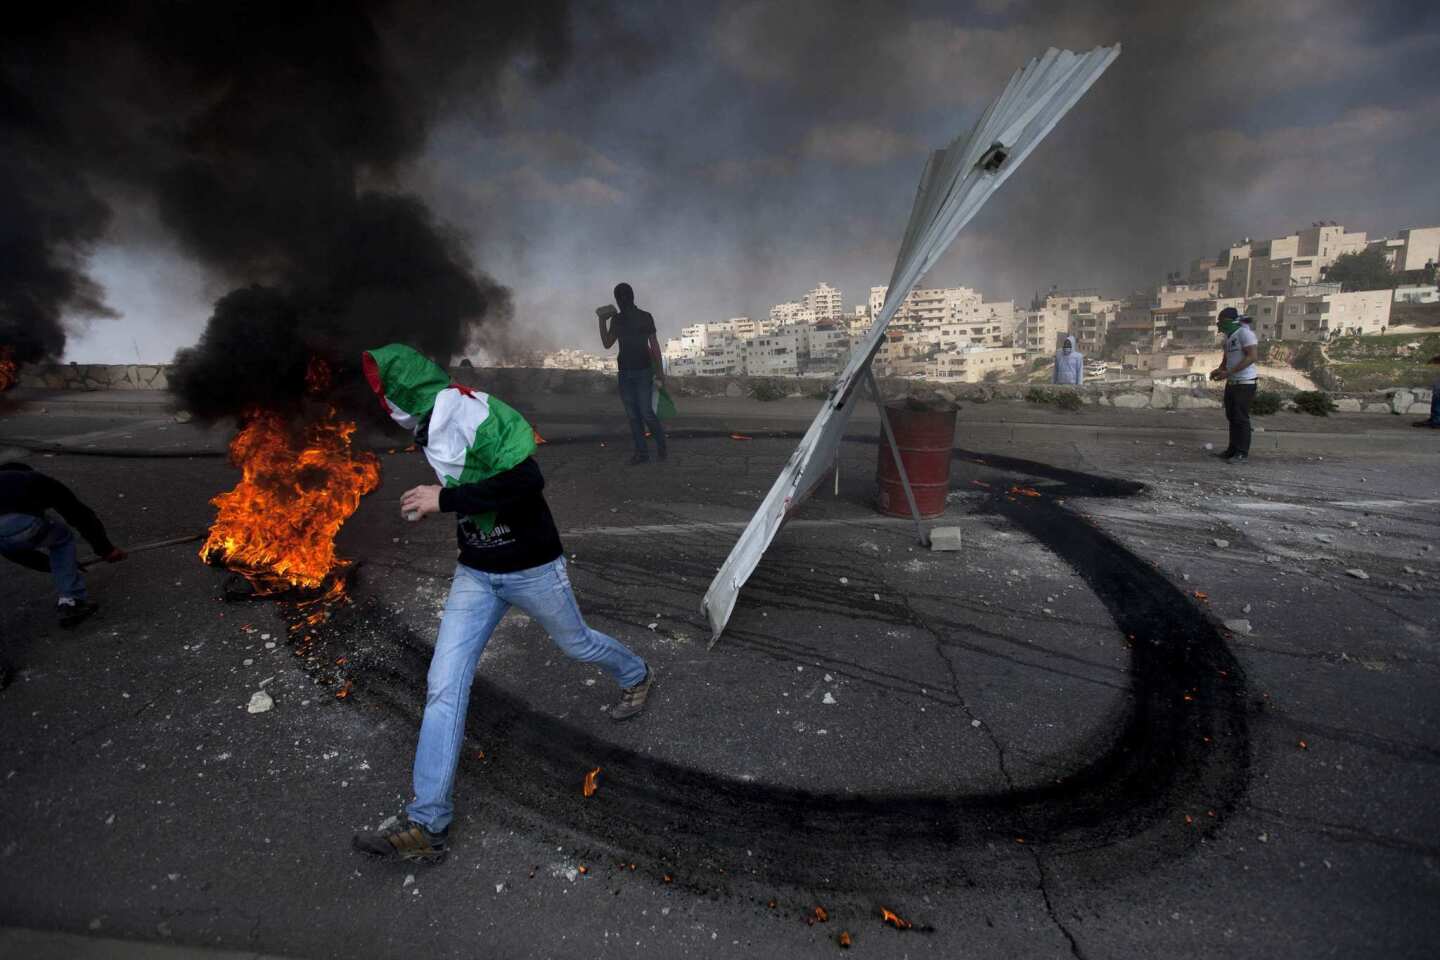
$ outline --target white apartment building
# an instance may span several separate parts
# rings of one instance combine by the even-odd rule
[[[930,379],[944,381],[974,383],[983,382],[988,373],[1009,374],[1023,359],[1023,351],[1008,347],[999,348],[975,346],[966,346],[957,350],[939,353],[925,362],[924,375]]]
[[[1032,352],[1052,352],[1058,348],[1069,331],[1070,312],[1062,308],[1049,306],[1036,310],[1026,311],[1023,328],[1023,349]]]
[[[799,372],[804,332],[803,325],[786,325],[775,330],[740,342],[739,347],[743,374],[750,376],[796,376]]]
[[[1276,307],[1283,310],[1274,327],[1274,338],[1284,340],[1324,340],[1334,336],[1374,335],[1384,333],[1389,325],[1393,296],[1390,290],[1324,293],[1287,297]]]
[[[803,308],[809,312],[814,321],[838,318],[844,315],[842,292],[822,281],[817,287],[806,293],[802,301]]]

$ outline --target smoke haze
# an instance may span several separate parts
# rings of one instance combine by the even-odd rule
[[[104,234],[118,199],[152,208],[155,222],[185,255],[237,289],[220,300],[197,346],[179,352],[173,386],[193,412],[205,418],[300,398],[311,353],[343,366],[367,346],[400,340],[442,357],[460,351],[485,321],[505,321],[512,311],[509,291],[475,268],[465,234],[438,221],[419,197],[403,190],[396,176],[422,149],[436,112],[457,88],[469,103],[482,104],[502,73],[522,58],[534,79],[553,77],[567,61],[568,14],[560,2],[497,6],[460,3],[159,3],[70,8],[32,17],[6,36],[0,96],[7,228],[0,249],[1,342],[13,342],[23,362],[59,356],[66,346],[61,316],[109,314],[101,289],[85,272],[85,258]]]
[[[388,257],[350,249],[351,223],[378,218],[361,197],[415,195],[429,208],[440,260],[472,259],[497,281],[470,270],[491,319],[514,312],[512,325],[481,325],[519,346],[597,346],[592,310],[620,279],[630,281],[666,336],[686,323],[760,313],[826,279],[856,304],[888,276],[926,150],[967,129],[1013,71],[1047,47],[1123,43],[1124,53],[972,223],[924,282],[978,287],[987,297],[1025,299],[1052,284],[1124,294],[1244,236],[1279,236],[1323,218],[1378,235],[1440,222],[1440,92],[1428,81],[1440,56],[1440,6],[1416,2],[1140,3],[908,0],[716,4],[641,0],[480,14],[461,4],[365,4],[344,15],[304,6],[222,15],[153,4],[149,14],[48,25],[45,41],[7,35],[3,122],[36,146],[19,155],[2,144],[7,187],[29,177],[22,196],[43,211],[6,228],[9,251],[21,227],[45,238],[43,258],[7,257],[0,271],[26,270],[51,348],[63,334],[57,318],[99,313],[104,301],[85,275],[86,254],[99,246],[93,272],[127,295],[124,320],[96,320],[70,353],[90,360],[129,358],[132,334],[149,361],[195,341],[219,294],[254,283],[301,292],[302,328],[323,339],[382,294],[354,292],[355,305],[334,309],[324,293],[329,278],[365,273]],[[151,276],[137,275],[140,254],[112,255],[117,243],[148,248],[154,236],[127,236],[134,204],[170,243]],[[196,295],[167,280],[173,256],[191,257],[228,284]],[[473,309],[474,292],[440,283],[440,327]],[[18,296],[7,281],[3,300],[7,324]]]

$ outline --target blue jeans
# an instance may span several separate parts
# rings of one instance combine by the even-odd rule
[[[648,669],[645,661],[611,637],[586,626],[581,615],[567,573],[563,556],[549,563],[517,572],[495,574],[457,565],[427,677],[427,696],[414,766],[414,801],[405,809],[410,819],[432,831],[445,830],[453,816],[452,790],[463,738],[467,707],[477,663],[496,625],[511,605],[518,607],[540,624],[565,654],[583,662],[594,663],[624,688],[643,681]]]
[[[38,551],[48,552],[49,568],[58,596],[82,601],[86,599],[85,582],[77,564],[75,539],[69,527],[60,519],[15,513],[0,515],[0,555],[35,569],[43,569],[44,556]]]
[[[666,437],[661,423],[652,406],[652,396],[654,380],[653,369],[647,368],[636,370],[620,370],[618,374],[619,391],[629,423],[636,456],[648,457],[645,433],[647,425],[656,442],[658,455],[663,458],[666,454]]]
[[[1440,427],[1440,381],[1437,381],[1432,387],[1432,396],[1430,410],[1429,423],[1431,426]]]

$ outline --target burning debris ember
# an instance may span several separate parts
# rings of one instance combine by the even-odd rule
[[[337,568],[347,564],[335,555],[334,537],[359,504],[361,497],[379,487],[379,461],[371,454],[350,449],[356,423],[326,418],[303,427],[293,426],[276,413],[252,413],[230,445],[230,460],[242,470],[242,479],[234,489],[211,500],[219,511],[199,556],[207,562],[224,566],[244,576],[261,596],[295,589],[318,591]],[[343,582],[337,580],[332,589],[343,590]]]
[[[847,931],[841,931],[837,938],[837,941],[840,947],[847,949],[852,946],[853,942],[851,934]]]
[[[1041,493],[1032,487],[1016,485],[1010,487],[1008,492],[1014,495],[1030,497],[1040,497]]]
[[[603,768],[597,767],[587,773],[584,779],[582,790],[582,795],[587,798],[594,795],[598,787],[598,778]]]
[[[829,918],[828,911],[822,906],[816,905],[813,910],[805,919],[806,925],[812,925],[819,923],[827,922]]]
[[[730,439],[738,441],[748,441],[753,439],[753,437],[736,433],[731,433]]]
[[[18,380],[18,369],[13,357],[13,349],[7,346],[0,346],[0,393],[8,390]]]
[[[913,924],[909,921],[903,918],[883,906],[880,908],[882,921],[893,926],[898,930],[904,930],[912,928]]]

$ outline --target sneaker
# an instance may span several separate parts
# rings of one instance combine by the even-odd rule
[[[1248,455],[1244,453],[1237,453],[1231,458],[1229,458],[1227,462],[1233,465],[1238,464],[1243,464],[1248,462]]]
[[[355,850],[378,859],[391,860],[418,861],[424,863],[439,863],[445,858],[447,851],[446,844],[448,829],[435,833],[421,825],[407,819],[403,824],[381,829],[374,833],[353,835],[352,844]]]
[[[79,600],[69,597],[62,597],[57,601],[56,610],[60,626],[64,628],[73,628],[95,613],[98,609],[98,604],[85,600]]]
[[[655,682],[655,669],[647,665],[646,675],[640,682],[623,689],[619,703],[610,712],[611,721],[618,722],[632,718],[643,711],[648,696]]]
[[[1234,451],[1228,449],[1214,455],[1223,460],[1229,461],[1236,455]]]
[[[629,461],[629,465],[633,466],[648,463],[649,459],[648,455],[640,454],[633,454]]]

